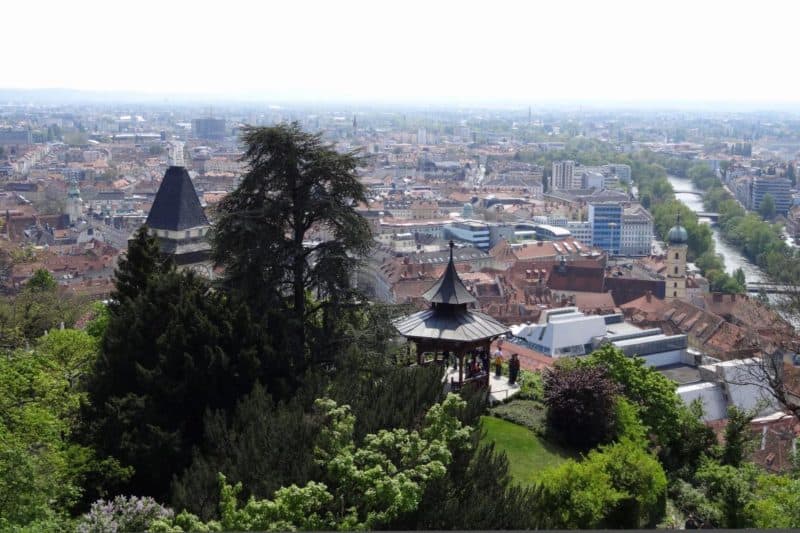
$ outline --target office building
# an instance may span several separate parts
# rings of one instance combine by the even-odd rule
[[[469,244],[481,250],[486,251],[490,248],[490,230],[489,225],[483,222],[474,220],[465,220],[452,223],[447,229],[449,238]]]
[[[653,234],[653,219],[649,212],[639,205],[623,210],[620,250],[620,255],[629,256],[645,256],[650,254]]]
[[[621,203],[613,202],[603,202],[601,203],[591,203],[588,208],[590,225],[592,230],[592,246],[605,250],[611,255],[619,255],[621,243],[621,235],[623,212],[623,207]]]
[[[791,183],[787,178],[770,176],[752,177],[750,192],[750,209],[758,211],[766,194],[770,194],[774,201],[776,213],[785,215],[788,211],[792,204],[792,197],[790,191]]]
[[[575,165],[574,161],[568,160],[562,161],[554,161],[552,167],[552,175],[551,179],[552,189],[559,190],[580,188],[580,184],[576,187],[573,182],[575,176],[574,169]]]
[[[590,247],[592,241],[592,227],[590,221],[568,221],[566,227],[574,238]]]
[[[192,120],[192,132],[194,139],[215,140],[219,141],[224,139],[226,135],[225,124],[225,120],[217,118],[201,118]]]

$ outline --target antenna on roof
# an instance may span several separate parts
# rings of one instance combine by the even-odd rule
[[[453,251],[455,244],[454,246],[454,242],[452,239],[449,241],[450,255],[450,260],[452,263],[453,259]]]

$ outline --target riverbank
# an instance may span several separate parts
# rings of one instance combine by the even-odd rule
[[[711,230],[716,252],[722,256],[725,264],[725,271],[731,275],[740,267],[743,271],[748,282],[765,282],[768,278],[765,272],[757,265],[752,262],[739,250],[723,237],[719,228],[712,225]],[[703,200],[704,192],[695,186],[691,179],[671,175],[666,176],[675,191],[684,191],[675,193],[676,199],[688,207],[691,211],[698,213],[706,210]],[[710,219],[700,219],[710,224]]]

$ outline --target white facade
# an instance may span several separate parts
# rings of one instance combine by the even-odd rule
[[[681,362],[685,355],[688,343],[686,335],[666,335],[657,329],[643,330],[623,321],[621,315],[587,315],[574,307],[565,307],[543,311],[538,323],[510,326],[513,335],[523,340],[533,349],[551,357],[575,356],[588,354],[605,342],[609,342],[629,356],[640,355],[648,366],[660,366]]]
[[[650,254],[653,235],[653,219],[647,211],[640,207],[637,207],[632,210],[623,213],[621,230],[620,235],[620,255],[635,256],[645,256]]]
[[[592,241],[592,227],[590,222],[586,221],[581,222],[577,221],[569,221],[566,226],[574,238],[590,247]]]
[[[679,386],[676,392],[687,405],[697,399],[702,403],[704,409],[703,420],[709,421],[727,418],[727,408],[731,405],[743,410],[756,409],[759,417],[780,411],[780,407],[767,389],[767,385],[756,384],[760,381],[761,363],[759,359],[751,358],[740,360],[733,360],[698,366],[702,381]]]
[[[491,240],[489,225],[484,222],[472,220],[465,220],[452,223],[447,230],[451,238],[473,245],[477,248],[485,251],[489,249]]]

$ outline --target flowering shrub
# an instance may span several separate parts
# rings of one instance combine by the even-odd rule
[[[92,504],[89,512],[83,516],[78,524],[77,531],[81,533],[114,533],[139,532],[148,530],[152,522],[159,520],[170,520],[175,516],[173,511],[159,504],[153,499],[149,497],[123,496],[117,496],[111,501],[99,500]]]

